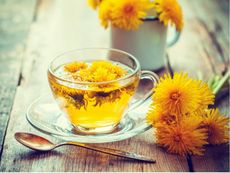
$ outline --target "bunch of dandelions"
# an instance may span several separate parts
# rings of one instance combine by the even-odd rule
[[[181,31],[183,27],[183,16],[181,7],[177,0],[153,0],[155,1],[149,0],[87,0],[89,5],[94,9],[98,9],[99,17],[102,25],[106,28],[110,25],[123,29],[128,30],[132,30],[137,29],[143,23],[142,18],[148,17],[146,16],[153,10],[159,20],[167,26],[170,24],[175,26],[178,31]]]
[[[228,142],[229,138],[229,118],[221,115],[218,109],[209,109],[208,106],[214,104],[214,99],[215,97],[208,85],[202,81],[189,78],[187,74],[183,73],[175,73],[173,77],[169,75],[164,75],[154,89],[153,102],[147,115],[147,122],[156,128],[156,143],[165,148],[168,152],[178,154],[185,156],[190,155],[202,155],[204,151],[204,146],[208,144],[220,144]]]

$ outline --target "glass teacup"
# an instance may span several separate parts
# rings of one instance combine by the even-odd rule
[[[139,63],[133,56],[126,52],[114,49],[92,48],[88,49],[84,49],[71,51],[58,56],[51,62],[48,71],[48,79],[53,94],[59,106],[76,130],[84,133],[95,134],[107,133],[113,131],[120,122],[128,110],[138,106],[151,96],[152,90],[147,93],[142,99],[131,103],[132,98],[137,89],[140,79],[147,78],[153,82],[153,87],[159,79],[155,73],[148,71],[141,71]],[[108,81],[93,82],[74,80],[71,78],[62,70],[65,65],[74,62],[83,62],[89,65],[95,62],[108,62],[117,66],[123,69],[127,72],[124,76],[114,80]]]

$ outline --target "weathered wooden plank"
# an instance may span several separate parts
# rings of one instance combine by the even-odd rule
[[[183,8],[185,20],[185,25],[181,38],[178,43],[172,48],[169,51],[170,60],[174,69],[179,70],[188,71],[192,75],[196,76],[199,72],[203,73],[206,79],[212,76],[211,75],[216,73],[221,74],[227,67],[227,61],[229,54],[229,49],[228,47],[229,41],[226,36],[226,32],[228,31],[228,27],[226,24],[228,20],[226,15],[222,14],[218,8],[213,9],[214,3],[206,0],[202,1],[192,1],[184,0],[186,1],[181,1]],[[209,11],[214,11],[216,12],[209,16]],[[193,12],[196,11],[196,13]]]
[[[74,48],[89,47],[108,47],[109,33],[102,28],[99,24],[96,13],[94,13],[86,6],[85,2],[73,0],[67,2],[62,0],[56,1],[49,1],[40,1],[36,17],[36,21],[32,25],[22,71],[23,80],[18,88],[12,113],[8,128],[3,151],[1,165],[2,171],[141,171],[188,171],[187,163],[185,158],[168,154],[159,148],[154,144],[151,131],[128,140],[100,145],[108,147],[131,151],[150,156],[157,159],[157,164],[151,164],[134,162],[103,154],[74,147],[66,147],[60,148],[53,152],[43,153],[35,153],[26,148],[18,143],[15,143],[13,136],[16,131],[27,131],[41,134],[36,131],[26,122],[25,115],[26,109],[32,101],[42,93],[49,90],[46,75],[46,69],[49,62],[55,54]],[[92,28],[95,28],[92,33]]]
[[[1,157],[2,146],[4,139],[6,129],[14,99],[16,88],[21,79],[20,76],[21,63],[24,50],[26,37],[29,29],[29,25],[33,17],[33,12],[35,1],[25,0],[19,2],[15,0],[3,1],[0,1],[0,62],[0,79],[1,83],[0,88],[0,155]]]
[[[201,42],[203,45],[204,49],[208,53],[210,57],[217,73],[221,73],[223,70],[223,68],[227,68],[227,67],[229,63],[229,8],[227,10],[226,6],[229,7],[229,2],[230,1],[212,1],[212,3],[210,3],[210,1],[205,0],[200,2],[196,1],[188,1],[193,10],[194,10],[198,11],[195,13],[200,24],[203,28],[203,32],[201,28],[200,30],[200,34]],[[225,67],[220,67],[219,65],[220,63],[224,64],[221,62],[225,62]],[[225,8],[223,6],[224,4]]]
[[[200,42],[199,33],[197,33],[198,31],[197,27],[199,27],[197,20],[193,13],[195,13],[194,12],[186,1],[180,1],[182,5],[184,14],[184,28],[181,34],[181,36],[177,44],[173,46],[174,47],[168,49],[169,60],[174,71],[183,71],[188,72],[190,76],[194,76],[195,77],[197,76],[199,71],[205,74],[206,79],[207,78],[209,74],[213,74],[213,70],[211,64],[210,66],[209,60],[204,53],[202,47],[203,46]]]
[[[221,172],[229,172],[229,146],[227,143],[226,145],[216,146],[211,146],[207,147],[207,151],[205,152],[204,156],[196,156],[191,160],[193,160],[194,170],[198,172],[214,172],[212,171]]]

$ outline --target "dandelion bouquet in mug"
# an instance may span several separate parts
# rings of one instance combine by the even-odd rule
[[[178,0],[88,0],[88,4],[92,7],[98,11],[98,16],[102,25],[106,28],[110,27],[110,32],[109,47],[110,47],[128,52],[135,56],[139,61],[143,70],[158,70],[164,66],[165,62],[166,48],[173,46],[179,39],[181,32],[183,28],[183,16],[181,7],[177,1]],[[174,32],[167,32],[169,28]],[[171,24],[173,27],[169,27]]]
[[[88,4],[93,8],[98,10],[98,15],[100,19],[102,25],[106,28],[110,25],[123,29],[128,30],[132,30],[137,29],[143,23],[142,19],[148,16],[154,16],[158,18],[162,22],[166,25],[171,24],[175,26],[178,31],[181,31],[183,27],[183,19],[182,10],[177,0],[88,0]]]

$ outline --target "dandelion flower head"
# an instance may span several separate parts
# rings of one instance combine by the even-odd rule
[[[141,19],[142,18],[146,16],[147,16],[147,11],[153,7],[153,3],[148,0],[115,0],[111,8],[112,8],[111,13],[111,21],[112,25],[113,25],[120,28],[128,30],[135,29],[137,29],[142,22]]]
[[[156,142],[166,148],[168,152],[178,154],[185,156],[185,155],[190,154],[202,155],[204,150],[203,146],[208,143],[207,142],[207,136],[206,129],[202,128],[198,128],[198,126],[200,122],[198,121],[191,121],[191,118],[190,120],[184,119],[181,123],[169,125],[158,123],[156,127],[156,134],[157,140]]]
[[[155,103],[162,107],[163,110],[168,110],[168,112],[178,114],[176,115],[185,114],[189,112],[192,112],[198,109],[200,101],[200,98],[199,93],[197,89],[197,84],[193,80],[189,78],[187,74],[183,73],[175,73],[173,77],[172,77],[168,74],[169,75],[164,75],[160,80],[160,81],[154,89],[153,99]]]
[[[183,17],[182,10],[177,0],[154,0],[154,8],[159,15],[160,22],[161,20],[166,26],[171,23],[175,25],[177,30],[180,31],[183,29]]]
[[[228,124],[229,122],[229,118],[225,116],[221,115],[218,109],[210,109],[206,111],[208,112],[207,113],[204,117],[203,115],[203,121],[202,126],[208,129],[208,142],[211,144],[220,144],[228,142],[229,138],[229,128]]]
[[[87,0],[88,5],[94,9],[95,9],[99,6],[102,1],[103,0]]]

